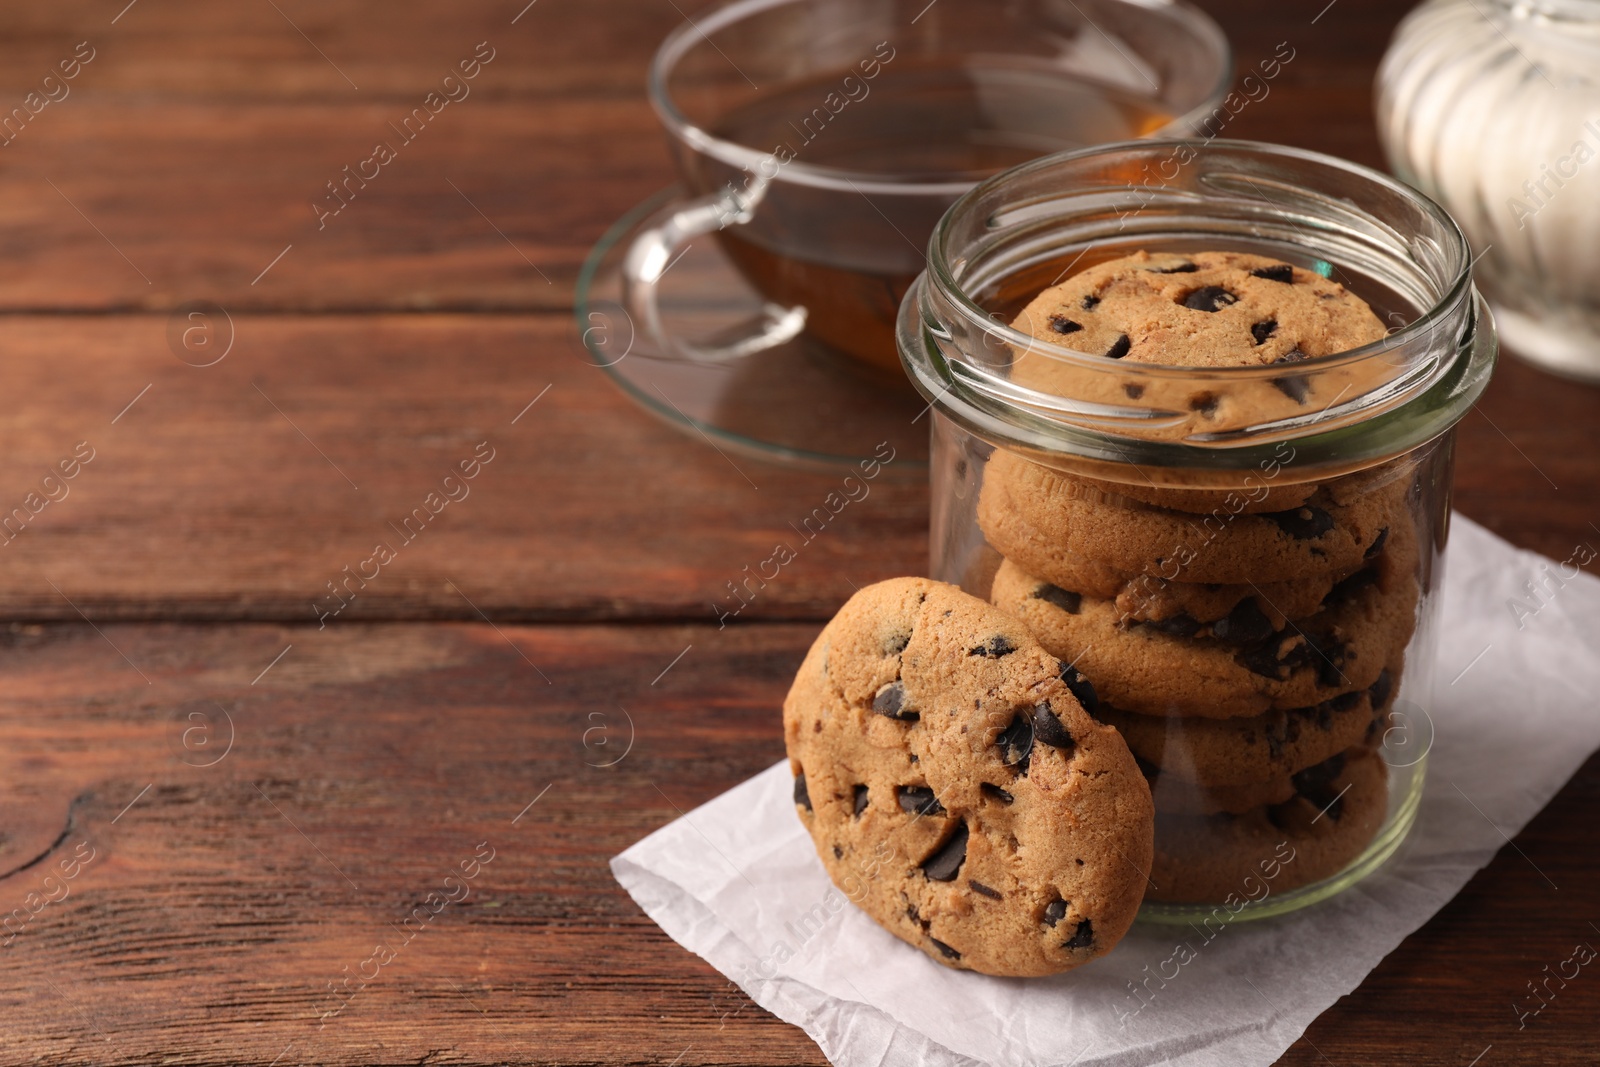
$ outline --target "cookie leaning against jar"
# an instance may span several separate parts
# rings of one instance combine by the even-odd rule
[[[904,578],[869,586],[851,598],[813,644],[784,703],[785,742],[795,779],[795,805],[833,882],[880,925],[946,966],[1005,976],[1047,975],[1080,966],[1109,951],[1128,929],[1142,899],[1152,855],[1153,808],[1147,781],[1118,733],[1089,716],[1094,690],[1041,647],[1020,622],[954,587],[926,579]]]

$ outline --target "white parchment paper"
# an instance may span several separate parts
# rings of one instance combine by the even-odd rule
[[[661,829],[612,860],[613,873],[650,917],[680,944],[708,960],[768,1010],[807,1031],[834,1065],[985,1064],[1104,1067],[1165,1062],[1188,1067],[1247,1067],[1274,1063],[1320,1013],[1357,986],[1382,958],[1437,911],[1546,804],[1600,742],[1600,580],[1512,546],[1457,515],[1448,552],[1427,786],[1415,830],[1400,854],[1380,871],[1335,899],[1278,919],[1230,923],[1203,936],[1180,927],[1137,926],[1110,955],[1081,970],[1047,979],[1000,979],[944,969],[875,925],[831,885],[792,806],[790,775],[782,762]],[[1193,954],[1181,967],[1171,963],[1180,940]]]

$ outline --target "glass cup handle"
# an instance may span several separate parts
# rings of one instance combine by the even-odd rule
[[[752,317],[736,340],[715,342],[697,341],[670,335],[662,324],[659,303],[659,282],[691,240],[716,232],[727,226],[748,223],[765,187],[764,183],[745,192],[733,188],[688,202],[639,234],[629,249],[622,268],[623,302],[628,313],[665,355],[688,361],[712,363],[727,362],[786,343],[802,333],[808,313],[802,306],[787,307],[767,301],[759,315]]]

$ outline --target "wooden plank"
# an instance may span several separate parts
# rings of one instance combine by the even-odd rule
[[[12,318],[7,329],[10,359],[0,365],[0,510],[9,515],[82,440],[97,457],[12,540],[1,542],[0,616],[20,618],[243,618],[314,622],[338,605],[327,584],[341,586],[349,605],[335,618],[477,618],[480,609],[496,619],[651,618],[713,619],[740,603],[728,590],[784,542],[799,556],[753,598],[736,619],[825,618],[859,585],[926,569],[926,489],[922,472],[893,464],[815,540],[803,542],[794,527],[840,485],[841,476],[802,472],[724,455],[645,416],[584,358],[566,318],[439,316],[239,317],[235,350],[213,368],[188,367],[170,355],[162,317]],[[1600,425],[1592,417],[1596,390],[1567,384],[1506,359],[1481,409],[1462,423],[1456,500],[1463,511],[1517,543],[1565,560],[1580,542],[1600,543],[1589,504],[1600,481]],[[406,545],[398,527],[483,440],[497,456],[423,534]],[[399,557],[366,586],[343,584],[382,541]]]
[[[7,147],[0,175],[0,233],[13,270],[0,288],[0,311],[171,309],[191,299],[212,299],[233,310],[521,310],[570,306],[579,265],[611,222],[675,177],[643,90],[653,45],[683,17],[656,0],[620,0],[606,9],[611,23],[547,0],[510,25],[518,6],[391,10],[371,3],[253,6],[235,11],[196,4],[137,4],[112,27],[102,5],[76,4],[0,15],[0,106],[13,107],[86,38],[95,53],[58,104],[48,104]],[[1367,81],[1396,13],[1345,0],[1314,26],[1263,3],[1212,5],[1234,39],[1239,70],[1254,70],[1285,43],[1296,57],[1226,128],[1227,135],[1300,144],[1378,164]],[[391,129],[481,40],[496,52],[463,100],[448,105],[413,142],[403,143]],[[396,146],[396,158],[371,181],[346,188],[352,200],[336,217],[320,218],[312,203],[328,208],[327,185],[368,157],[379,139]]]
[[[330,624],[368,618],[648,618],[712,621],[740,603],[728,590],[787,542],[797,554],[736,618],[826,617],[861,584],[926,568],[926,486],[923,472],[892,463],[808,543],[795,528],[841,486],[842,475],[798,472],[725,456],[641,413],[584,357],[567,317],[412,316],[238,317],[234,350],[212,368],[189,367],[170,354],[164,317],[12,318],[6,327],[9,358],[0,365],[0,515],[32,501],[43,509],[0,547],[0,616],[16,618],[265,618],[311,624],[346,603]],[[95,457],[46,504],[44,476],[85,440]],[[444,484],[460,464],[493,453],[471,480]],[[371,562],[380,543],[397,558]]]
[[[103,636],[81,625],[13,627],[0,653],[7,691],[0,703],[0,778],[67,833],[43,864],[0,880],[0,905],[26,908],[28,892],[66,897],[41,908],[7,947],[0,999],[7,1021],[0,1055],[6,1062],[133,1063],[166,1055],[181,1063],[823,1063],[799,1030],[777,1023],[648,922],[610,877],[606,859],[644,835],[782,757],[778,703],[816,626],[547,627],[359,624],[328,631],[272,626],[106,625]],[[1509,1005],[1580,940],[1596,943],[1583,918],[1600,913],[1600,832],[1586,815],[1600,798],[1600,760],[1592,760],[1549,809],[1429,925],[1318,1024],[1285,1062],[1406,1062],[1460,1067],[1490,1043],[1519,1062],[1591,1063],[1600,984],[1574,980],[1521,1032]],[[486,840],[495,851],[461,903],[443,907],[335,1016],[328,985],[359,969],[411,911]],[[49,870],[93,850],[75,877],[44,885]]]

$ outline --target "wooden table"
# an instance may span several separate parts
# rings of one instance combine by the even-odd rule
[[[61,459],[93,458],[5,545],[0,584],[0,870],[0,1063],[822,1063],[817,1048],[665,937],[615,884],[605,861],[640,837],[765,767],[782,753],[777,706],[806,645],[855,585],[924,569],[927,493],[918,476],[886,476],[725,630],[710,603],[833,487],[832,476],[757,466],[748,482],[711,450],[641,415],[582,356],[569,313],[578,265],[608,223],[672,178],[642,87],[650,48],[684,17],[669,0],[419,5],[62,0],[0,13],[0,105],[18,105],[60,61],[92,52],[64,98],[36,113],[0,152],[0,226],[6,254],[0,375],[0,509],[23,503]],[[1314,1026],[1284,1062],[1594,1063],[1600,979],[1577,980],[1520,1033],[1511,1002],[1600,922],[1600,761],[1592,759],[1549,808],[1448,906]],[[1600,537],[1600,394],[1507,361],[1460,435],[1459,508],[1513,541],[1559,558]],[[1379,166],[1368,87],[1397,11],[1377,0],[1303,4],[1210,0],[1246,67],[1287,39],[1298,56],[1234,133],[1314,147]],[[472,89],[321,230],[309,203],[481,41],[495,53]],[[475,453],[469,497],[451,503],[326,625],[329,588]],[[175,360],[168,333],[197,324],[174,310],[201,299],[229,309],[210,325],[227,358],[206,368]],[[348,973],[378,971],[348,1004],[329,990]]]

